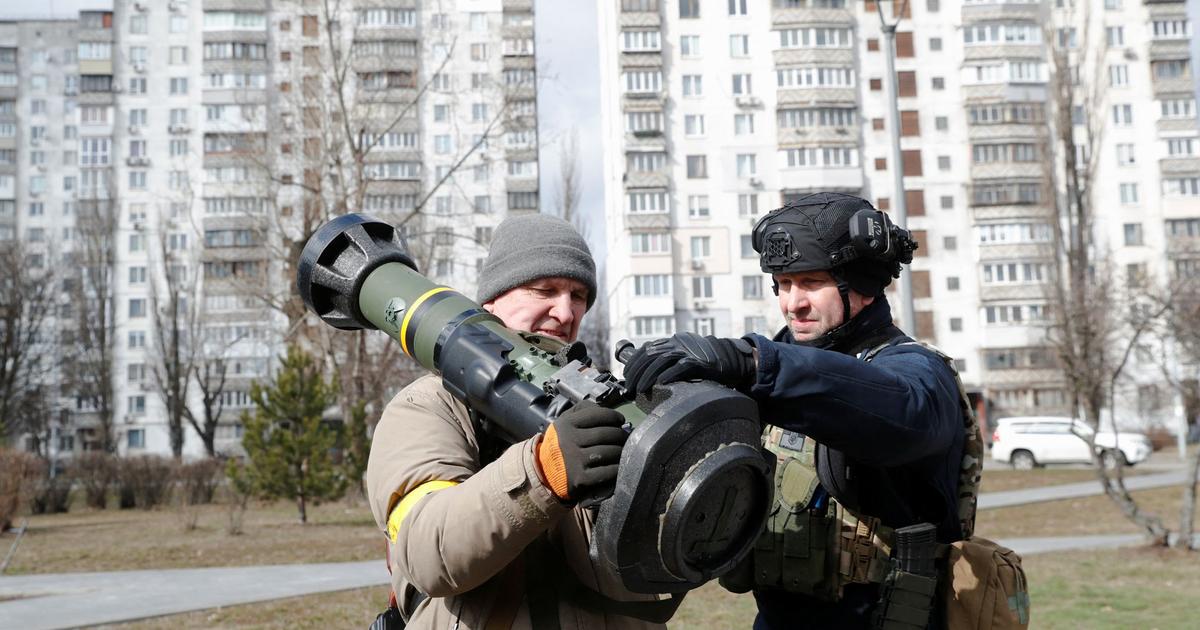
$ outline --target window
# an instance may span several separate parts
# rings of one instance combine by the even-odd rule
[[[188,91],[188,79],[185,77],[175,77],[170,79],[169,88],[169,93],[172,95],[186,95]]]
[[[141,449],[145,448],[145,429],[129,429],[126,434],[128,449]],[[143,413],[144,411],[144,397],[139,397],[143,399]]]
[[[679,17],[682,19],[694,19],[700,17],[700,0],[679,0]]]
[[[625,131],[636,134],[657,135],[663,131],[663,116],[662,112],[627,112],[625,115]]]
[[[1118,164],[1122,166],[1131,166],[1136,164],[1134,149],[1134,145],[1127,143],[1120,143],[1115,146]]]
[[[1168,39],[1172,39],[1185,40],[1191,37],[1192,31],[1189,19],[1167,19],[1165,20],[1154,20],[1152,23],[1153,39],[1157,40]]]
[[[147,178],[146,175],[146,171],[129,171],[128,181],[130,190],[145,190],[147,185],[146,182]]]
[[[1024,44],[1034,44],[1041,43],[1042,39],[1041,25],[1031,23],[1021,23],[987,22],[969,25],[963,27],[963,40],[965,45]],[[1058,34],[1060,46],[1074,45],[1075,37],[1074,29],[1059,29]]]
[[[736,165],[737,177],[742,178],[747,178],[757,176],[756,154],[736,154]]]
[[[1161,114],[1163,118],[1172,119],[1189,119],[1195,117],[1196,113],[1195,99],[1185,98],[1180,99],[1165,99],[1160,102],[1161,108]]]
[[[740,257],[744,259],[751,259],[757,257],[757,253],[753,250],[753,241],[752,236],[747,234],[748,235],[741,235],[739,240],[740,248]]]
[[[752,75],[748,74],[734,74],[732,77],[732,92],[735,96],[748,95],[752,94]]]
[[[435,153],[440,154],[449,154],[452,150],[451,136],[443,134],[434,136],[434,143]]]
[[[625,92],[631,94],[658,94],[661,90],[661,85],[662,75],[660,71],[631,71],[623,73],[623,83],[625,88]]]
[[[631,253],[636,254],[665,254],[670,253],[670,234],[663,232],[635,232],[631,234]]]
[[[1177,157],[1190,156],[1194,155],[1194,151],[1195,139],[1191,138],[1173,138],[1167,140],[1168,151],[1168,155],[1172,157]]]
[[[1143,245],[1143,238],[1142,225],[1139,223],[1127,223],[1123,225],[1124,244],[1128,247],[1139,246]]]
[[[148,32],[147,25],[148,24],[146,15],[139,15],[135,14],[130,17],[129,26],[129,30],[131,34],[145,34]]]
[[[133,298],[128,300],[128,316],[131,318],[141,318],[146,316],[146,300],[143,298]]]
[[[935,119],[935,129],[938,131],[948,131],[948,117],[944,116],[936,116]]]
[[[788,149],[781,151],[788,168],[821,167],[832,167],[855,166],[857,162],[857,149],[850,147],[814,147],[810,148]]]
[[[1106,29],[1106,42],[1109,47],[1124,46],[1124,34],[1122,26],[1108,26]]]
[[[1163,189],[1163,195],[1169,197],[1195,197],[1200,196],[1200,177],[1184,177],[1180,178],[1165,178],[1162,183]]]
[[[711,237],[707,236],[694,236],[690,238],[690,245],[691,257],[694,259],[705,259],[711,257]]]
[[[933,77],[931,81],[931,86],[933,90],[943,90],[945,86],[943,77]]]
[[[934,52],[941,51],[943,47],[943,43],[941,37],[933,37],[929,39],[929,49]]]
[[[759,299],[763,298],[763,276],[760,274],[746,275],[742,276],[743,299]]]
[[[1136,183],[1121,183],[1119,186],[1121,203],[1126,205],[1139,203],[1138,184]]]
[[[147,268],[143,266],[131,266],[129,269],[129,284],[144,284],[146,281],[146,276]]]
[[[632,317],[633,331],[633,336],[640,337],[663,337],[672,335],[674,332],[674,318],[671,316],[641,316],[643,317]]]
[[[133,349],[145,347],[146,334],[145,331],[129,331],[127,339],[129,348]]]
[[[669,211],[667,196],[665,192],[639,192],[626,194],[628,211],[633,214],[661,214]]]
[[[488,49],[486,43],[472,43],[470,47],[470,59],[473,61],[486,61],[488,57]]]
[[[785,29],[779,31],[780,43],[780,48],[786,49],[803,48],[849,48],[853,46],[852,30],[845,28],[820,27],[799,28]]]
[[[80,115],[80,122],[84,125],[91,125],[108,124],[108,119],[109,107],[104,105],[88,106],[87,105],[79,107]]]
[[[703,96],[702,75],[682,75],[682,89],[684,97],[699,97]]]
[[[749,56],[749,35],[734,34],[736,35],[730,35],[730,56],[736,58]]]
[[[685,135],[689,137],[700,137],[705,135],[704,115],[698,114],[690,114],[684,116]]]
[[[680,37],[680,56],[683,58],[695,58],[700,56],[700,37],[697,35],[685,35]]]
[[[778,110],[778,125],[783,128],[800,128],[822,126],[847,127],[857,124],[858,118],[857,111],[853,108],[827,108],[783,109]]]
[[[1128,68],[1125,64],[1113,64],[1108,67],[1109,81],[1109,85],[1115,87],[1122,87],[1129,85]]]
[[[357,12],[357,22],[360,27],[369,28],[394,27],[416,27],[416,11],[412,9],[381,9],[362,9]]]
[[[749,135],[754,133],[754,118],[753,114],[745,113],[734,115],[734,131],[735,135]]]
[[[947,279],[947,291],[958,291],[960,288],[960,279],[955,276],[948,276]]]
[[[738,194],[738,211],[739,217],[756,217],[758,214],[758,198],[757,194],[752,193]]]
[[[699,335],[710,335],[714,334],[715,326],[715,318],[696,318],[692,320],[692,332]]]
[[[1132,104],[1118,104],[1112,106],[1113,120],[1114,124],[1118,126],[1130,126],[1133,124],[1132,115]]]
[[[624,52],[652,52],[661,50],[660,31],[656,30],[649,31],[645,30],[632,31],[628,30],[621,33],[622,46],[621,50]]]
[[[666,165],[666,153],[662,151],[651,151],[647,152],[637,151],[632,151],[627,156],[627,170],[634,172],[656,172],[664,169]]]
[[[747,0],[728,0],[728,14],[731,16],[747,16]]]
[[[659,297],[671,295],[671,276],[668,274],[649,274],[645,275],[633,275],[633,289],[635,297]]]
[[[709,199],[708,195],[688,195],[688,205],[689,217],[695,219],[706,218],[710,215],[709,203]]]
[[[1152,73],[1155,79],[1176,79],[1190,76],[1190,64],[1188,59],[1173,59],[1172,60],[1152,61],[1151,66]]]
[[[982,265],[983,273],[983,284],[987,285],[1004,284],[1016,284],[1043,283],[1048,276],[1048,267],[1047,263],[1021,262],[1007,262],[1005,263],[986,263]]]
[[[693,298],[702,299],[713,298],[713,280],[711,276],[694,276],[692,279],[692,294]]]
[[[188,29],[188,20],[186,15],[171,15],[169,22],[169,33],[185,33]]]
[[[777,88],[838,87],[854,87],[855,83],[853,69],[846,67],[835,67],[821,66],[819,67],[798,67],[784,68],[776,70],[777,82]]]

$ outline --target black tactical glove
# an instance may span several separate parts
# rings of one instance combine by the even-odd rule
[[[536,453],[538,465],[548,486],[560,499],[578,502],[591,502],[605,499],[613,493],[621,451],[628,435],[622,427],[627,420],[615,410],[598,406],[590,401],[583,401],[560,415],[546,431]]]
[[[646,343],[630,357],[625,366],[626,391],[646,395],[655,384],[664,384],[684,380],[712,380],[737,389],[752,386],[756,378],[756,364],[751,344],[743,339],[717,338],[713,336],[703,337],[687,332]]]

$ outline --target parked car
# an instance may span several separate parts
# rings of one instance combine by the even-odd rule
[[[1092,461],[1084,436],[1091,435],[1092,429],[1079,420],[1063,417],[1013,417],[999,420],[992,439],[992,458],[996,461],[1010,463],[1015,469],[1027,469],[1046,464],[1069,463],[1086,463]],[[1145,460],[1152,451],[1151,442],[1145,434],[1121,431],[1114,435],[1111,431],[1101,431],[1096,434],[1094,442],[1105,465],[1133,465]]]

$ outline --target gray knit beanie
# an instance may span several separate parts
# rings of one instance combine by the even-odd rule
[[[573,226],[561,218],[544,214],[527,214],[509,217],[497,226],[493,236],[488,257],[479,278],[477,302],[483,304],[518,286],[543,278],[562,277],[579,281],[588,288],[587,305],[589,309],[595,301],[597,292],[595,265],[587,243]]]

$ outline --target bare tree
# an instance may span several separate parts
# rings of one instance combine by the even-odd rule
[[[1047,293],[1049,324],[1045,338],[1054,351],[1066,383],[1072,409],[1077,409],[1094,432],[1084,437],[1092,452],[1096,474],[1105,492],[1131,521],[1138,525],[1155,544],[1166,545],[1169,533],[1159,517],[1143,510],[1125,487],[1121,466],[1104,466],[1104,459],[1120,460],[1116,453],[1104,453],[1094,444],[1104,410],[1108,410],[1116,433],[1115,405],[1118,383],[1125,375],[1131,354],[1145,336],[1153,332],[1168,310],[1167,302],[1147,284],[1118,281],[1108,249],[1096,235],[1097,209],[1095,187],[1100,167],[1099,157],[1105,130],[1106,87],[1104,56],[1106,49],[1095,14],[1084,4],[1065,8],[1060,21],[1050,20],[1044,36],[1049,43],[1050,71],[1044,161],[1046,168],[1046,197],[1053,199],[1051,220],[1056,256]],[[1129,304],[1128,313],[1113,304]]]
[[[4,444],[15,434],[29,431],[37,444],[43,443],[41,428],[49,424],[43,421],[48,413],[48,394],[45,379],[52,369],[48,345],[53,332],[47,328],[55,306],[55,275],[47,269],[44,254],[28,252],[22,245],[15,242],[0,244],[0,444]]]
[[[157,391],[164,404],[170,444],[174,458],[181,458],[184,444],[184,421],[187,416],[191,381],[195,368],[195,337],[199,327],[198,312],[200,300],[198,280],[199,267],[191,256],[180,253],[190,251],[170,242],[170,229],[165,218],[159,224],[154,234],[157,238],[157,265],[149,275],[150,292],[148,309],[152,318],[154,339],[152,371]]]
[[[78,233],[74,246],[77,275],[70,283],[75,322],[73,352],[62,367],[68,390],[76,396],[82,406],[81,415],[95,417],[91,446],[101,451],[111,453],[116,451],[114,428],[115,403],[114,399],[115,301],[115,283],[117,204],[110,188],[108,195],[96,195],[79,201],[76,225]]]
[[[1200,280],[1180,274],[1178,280],[1173,288],[1173,300],[1168,316],[1167,336],[1174,344],[1181,378],[1176,378],[1174,371],[1164,363],[1162,370],[1165,378],[1182,397],[1185,419],[1181,429],[1187,433],[1182,439],[1188,439],[1196,431],[1196,423],[1200,423],[1200,386],[1198,376],[1200,369]],[[1197,486],[1200,481],[1200,450],[1190,459],[1181,506],[1179,532],[1175,542],[1177,548],[1193,549]]]

